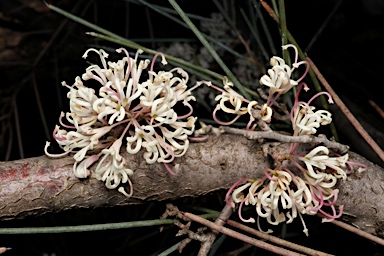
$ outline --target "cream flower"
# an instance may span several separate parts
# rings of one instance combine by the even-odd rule
[[[319,146],[311,150],[306,156],[298,158],[305,163],[308,171],[307,175],[315,180],[315,184],[320,184],[318,183],[327,180],[331,180],[323,184],[323,186],[329,187],[336,182],[335,179],[331,178],[327,173],[314,171],[314,167],[324,171],[327,167],[330,168],[337,173],[333,174],[336,178],[346,179],[346,172],[340,167],[345,167],[346,162],[348,158],[347,153],[345,156],[337,157],[329,157],[329,149],[324,146]]]
[[[264,75],[260,80],[260,85],[264,85],[269,87],[269,94],[279,93],[283,94],[287,92],[294,86],[298,84],[295,80],[290,79],[291,75],[291,68],[285,64],[284,60],[275,56],[271,58],[270,63],[273,67],[267,71],[268,75]]]
[[[294,136],[307,135],[311,135],[316,133],[318,128],[322,125],[326,125],[331,123],[332,119],[331,117],[331,113],[325,110],[319,110],[314,112],[315,108],[303,103],[301,103],[296,105],[292,111],[293,116],[292,119],[292,125],[294,132]]]
[[[285,94],[294,86],[298,85],[300,81],[304,78],[308,71],[309,67],[308,63],[306,61],[302,61],[298,62],[298,52],[296,47],[292,44],[288,44],[281,47],[285,50],[290,47],[295,50],[295,56],[294,61],[292,64],[292,68],[286,64],[282,58],[274,56],[270,59],[271,68],[267,70],[267,74],[263,75],[260,80],[260,84],[269,87],[269,93],[267,103],[268,106],[271,106],[281,94]],[[306,65],[306,69],[304,73],[300,78],[295,80],[291,78],[293,70],[304,64]]]
[[[90,175],[90,166],[99,160],[94,172],[97,178],[105,183],[107,187],[111,189],[119,187],[118,191],[129,197],[133,193],[130,177],[133,173],[120,154],[123,139],[127,142],[126,149],[128,153],[135,154],[144,148],[144,159],[150,164],[157,162],[170,163],[177,157],[184,155],[189,146],[188,136],[194,132],[196,118],[191,116],[193,109],[189,101],[196,99],[190,93],[203,82],[198,82],[195,86],[188,88],[189,75],[182,68],[175,68],[169,71],[154,72],[153,67],[157,56],[161,55],[163,64],[167,64],[163,54],[159,53],[151,60],[138,60],[138,55],[143,52],[139,49],[133,59],[124,48],[117,49],[117,53],[125,53],[125,57],[115,62],[107,62],[108,54],[103,50],[98,50],[91,48],[84,53],[83,58],[87,58],[88,53],[97,53],[100,59],[101,65],[92,64],[87,68],[81,78],[76,76],[73,86],[68,86],[65,82],[61,83],[69,89],[67,96],[69,100],[70,112],[60,114],[60,123],[64,128],[56,126],[53,132],[53,136],[65,153],[57,155],[48,153],[49,142],[46,145],[45,150],[46,154],[52,157],[57,157],[74,152],[74,172],[77,177],[84,178]],[[187,109],[187,113],[180,114],[175,111],[174,106],[178,103],[182,103]],[[90,88],[85,85],[88,80],[96,80],[101,87],[97,90]],[[130,189],[128,193],[120,185],[129,182]],[[145,81],[141,81],[142,72],[147,72],[149,78]],[[65,124],[62,120],[64,116],[69,124]],[[151,62],[150,70],[146,70]]]
[[[105,182],[106,187],[110,189],[114,189],[122,183],[123,184],[128,182],[128,180],[131,184],[129,176],[133,175],[133,171],[130,169],[125,167],[126,162],[124,158],[119,154],[122,141],[123,140],[119,139],[114,142],[110,148],[102,150],[101,154],[103,155],[96,168],[95,175],[98,180]],[[121,188],[119,191],[121,192]]]

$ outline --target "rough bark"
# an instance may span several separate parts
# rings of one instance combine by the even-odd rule
[[[259,144],[254,140],[249,140],[242,136],[228,135],[220,136],[211,136],[207,142],[199,143],[192,143],[185,156],[175,160],[175,164],[179,163],[181,167],[180,172],[174,176],[169,174],[162,164],[147,165],[141,154],[134,155],[124,154],[131,169],[136,170],[132,179],[134,186],[134,194],[132,198],[128,199],[117,191],[105,188],[104,184],[93,177],[81,180],[74,177],[72,168],[73,164],[72,158],[51,159],[45,156],[8,162],[0,162],[0,220],[19,218],[31,215],[62,211],[68,209],[135,204],[153,200],[157,201],[188,196],[200,196],[219,189],[227,189],[237,180],[244,177],[255,178],[262,176],[263,167],[273,167],[271,155],[284,153],[288,151],[288,143]],[[368,165],[367,172],[351,174],[346,181],[340,182],[339,203],[344,205],[345,211],[349,213],[348,220],[362,229],[371,233],[376,234],[380,232],[379,224],[384,220],[384,169],[351,152],[350,159]]]

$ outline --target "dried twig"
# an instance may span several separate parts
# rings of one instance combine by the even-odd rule
[[[198,255],[200,256],[207,255],[212,245],[215,240],[218,233],[216,230],[212,230],[212,232],[208,233],[207,236],[208,239],[206,241],[202,242],[202,244]],[[231,215],[233,211],[232,207],[226,204],[218,217],[215,221],[214,223],[218,225],[223,226],[227,220]]]
[[[279,18],[277,16],[273,10],[266,2],[261,0],[262,1],[260,1],[262,5],[264,8],[273,19],[279,24],[280,22]]]
[[[366,131],[359,122],[350,111],[338,96],[323,76],[309,57],[307,57],[307,60],[310,64],[312,69],[322,84],[332,97],[334,101],[339,107],[340,109],[364,139],[371,147],[381,159],[383,162],[384,160],[384,152],[380,147]]]
[[[183,216],[184,215],[190,219],[206,226],[210,228],[218,231],[229,236],[233,237],[237,239],[253,245],[266,250],[282,255],[296,256],[301,255],[303,255],[286,249],[275,246],[245,235],[225,227],[216,224],[191,213],[183,212]]]
[[[370,100],[368,101],[371,106],[375,109],[382,118],[384,118],[384,113],[383,109],[382,109],[372,100]]]
[[[370,240],[376,243],[384,246],[384,239],[381,238],[368,233],[351,225],[348,224],[341,221],[336,220],[332,220],[334,221],[330,222],[346,230],[356,234],[360,236]],[[321,216],[323,215],[319,214],[317,215]]]
[[[340,143],[328,140],[325,135],[318,135],[317,137],[308,135],[296,136],[287,135],[280,133],[272,131],[252,131],[227,127],[220,127],[224,132],[232,134],[242,135],[250,139],[271,139],[282,142],[291,143],[305,143],[324,144],[328,148],[333,149],[337,151],[341,154],[344,154],[348,152],[349,148],[347,145],[340,144]]]
[[[226,223],[231,226],[245,231],[249,233],[257,236],[263,239],[288,248],[310,255],[325,256],[329,256],[332,254],[329,254],[319,251],[306,247],[293,243],[288,241],[268,234],[254,229],[242,224],[232,220],[227,220]]]

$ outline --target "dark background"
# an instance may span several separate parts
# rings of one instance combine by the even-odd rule
[[[80,57],[89,46],[104,46],[114,48],[119,46],[84,35],[91,30],[51,11],[40,1],[11,1],[1,0],[0,6],[0,161],[38,156],[42,155],[46,140],[51,140],[51,132],[57,123],[60,112],[68,110],[66,95],[67,89],[60,85],[61,80],[71,84],[76,76],[82,74],[88,64]],[[338,6],[321,33],[307,52],[333,88],[376,140],[383,147],[383,118],[368,104],[369,99],[384,109],[382,89],[384,85],[382,68],[384,37],[384,1],[367,1],[301,0],[297,1],[286,1],[287,21],[288,28],[302,49],[306,49],[314,36],[337,5]],[[177,233],[177,227],[167,227],[163,233],[159,233],[158,227],[140,229],[71,234],[0,236],[0,246],[14,247],[6,255],[53,255],[78,255],[82,254],[109,255],[155,255],[181,240],[173,235]],[[193,33],[143,6],[125,1],[68,1],[52,1],[53,4],[117,34],[131,39],[176,37],[195,39]],[[153,203],[148,205],[65,212],[58,214],[50,214],[37,218],[1,223],[1,227],[73,225],[114,222],[158,218],[164,210],[165,203]],[[330,224],[321,224],[318,218],[306,218],[311,237],[307,238],[301,233],[301,224],[296,220],[285,234],[279,225],[275,232],[301,244],[339,255],[356,255],[358,247],[367,250],[364,255],[384,255],[382,249],[374,244],[342,231]],[[333,107],[334,120],[342,143],[351,145],[353,149],[376,163],[383,164],[369,148],[337,109]],[[223,207],[223,191],[201,198],[180,200],[174,203],[179,206],[197,205],[218,210]],[[213,12],[219,12],[211,1],[184,1],[177,1],[185,11],[207,17]],[[272,19],[263,11],[266,22],[275,40],[275,47],[279,49],[280,42],[278,28]],[[230,240],[220,250],[221,255],[243,245],[238,241]],[[194,242],[183,251],[185,255],[195,255],[199,243]],[[246,40],[250,33],[240,21],[239,29]],[[161,46],[160,42],[141,43],[151,48]],[[171,7],[167,1],[156,1],[156,4]],[[242,254],[247,255],[258,252],[251,249]],[[44,119],[39,112],[38,102],[43,109]],[[235,1],[245,9],[244,1]],[[17,126],[21,127],[19,140],[17,134]],[[195,41],[193,45],[200,48],[199,42]],[[232,66],[229,58],[226,65]],[[217,72],[222,73],[217,67],[213,67]],[[44,130],[43,119],[48,129]]]

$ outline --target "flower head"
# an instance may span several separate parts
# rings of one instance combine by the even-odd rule
[[[311,150],[306,156],[298,158],[305,163],[308,171],[307,175],[312,178],[316,180],[315,184],[322,182],[325,178],[329,179],[329,174],[322,172],[317,172],[314,168],[322,170],[329,168],[334,172],[331,174],[338,178],[346,179],[346,172],[340,167],[345,167],[348,159],[348,154],[344,155],[345,156],[331,157],[329,155],[329,149],[324,146],[319,146]]]
[[[120,154],[123,142],[127,142],[126,149],[128,153],[135,154],[141,149],[145,148],[144,159],[150,164],[157,162],[162,163],[171,163],[174,158],[184,155],[189,145],[188,136],[194,132],[196,118],[191,116],[193,109],[189,102],[196,99],[190,94],[192,90],[199,86],[201,82],[192,87],[188,88],[188,80],[189,76],[182,68],[175,68],[169,71],[161,71],[155,72],[153,69],[156,58],[161,55],[163,66],[167,63],[162,53],[156,54],[152,61],[137,59],[142,51],[138,50],[134,58],[131,58],[126,50],[120,47],[116,52],[126,54],[123,58],[115,62],[107,61],[108,55],[104,50],[98,50],[91,48],[84,53],[83,58],[87,58],[89,53],[97,53],[102,65],[93,64],[89,66],[81,77],[76,77],[74,85],[68,86],[65,82],[61,83],[69,89],[67,96],[69,100],[70,111],[60,116],[60,123],[64,128],[56,127],[53,132],[53,137],[66,153],[55,155],[60,156],[73,152],[75,161],[74,172],[77,177],[84,178],[90,175],[89,167],[97,161],[99,161],[94,172],[97,179],[104,181],[107,187],[111,189],[119,187],[119,191],[124,194],[130,196],[133,192],[130,178],[134,171],[127,167],[127,163]],[[186,114],[178,114],[173,107],[180,102],[187,108]],[[88,80],[95,80],[101,86],[96,90],[86,86]],[[130,189],[129,194],[119,185],[129,183]],[[147,72],[149,78],[145,81],[141,81],[142,72]],[[56,156],[47,152],[49,142],[46,146],[46,154],[52,157]],[[69,124],[65,124],[62,120],[64,116]],[[146,70],[151,62],[150,70]]]
[[[292,67],[286,64],[284,60],[280,57],[274,56],[270,59],[271,68],[267,70],[267,74],[263,75],[260,80],[260,84],[269,87],[269,94],[267,102],[267,106],[271,106],[281,94],[285,94],[294,86],[298,85],[300,81],[304,78],[308,71],[309,67],[308,63],[306,61],[302,61],[298,62],[298,52],[296,47],[292,44],[288,44],[281,47],[286,50],[290,47],[294,49],[295,53],[294,63],[292,63]],[[304,64],[306,66],[306,70],[300,78],[295,80],[291,78],[293,70]]]

